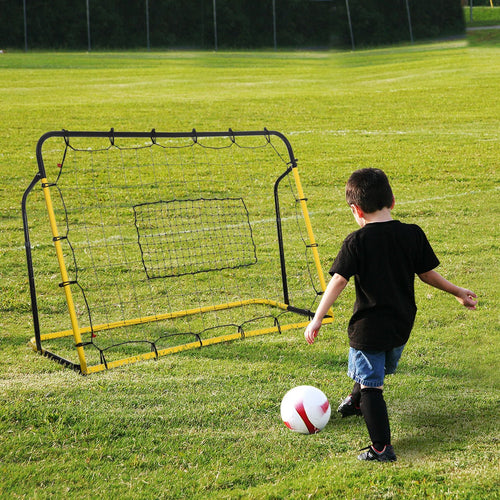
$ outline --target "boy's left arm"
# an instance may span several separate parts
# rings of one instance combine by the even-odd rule
[[[323,318],[334,303],[349,281],[339,274],[336,273],[331,279],[323,295],[314,317],[305,330],[304,334],[306,341],[310,344],[314,343],[315,339],[322,324],[322,320]]]
[[[472,310],[476,309],[477,300],[473,300],[477,297],[475,293],[467,289],[455,285],[447,280],[434,270],[432,270],[418,275],[422,281],[430,285],[453,295],[463,305],[467,308]]]

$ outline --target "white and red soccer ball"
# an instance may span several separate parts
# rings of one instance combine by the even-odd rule
[[[331,409],[329,402],[325,394],[321,390],[311,386],[305,385],[296,387],[287,392],[282,400],[280,410],[282,419],[286,426],[293,431],[304,434],[313,434],[321,431],[326,425],[330,419]]]

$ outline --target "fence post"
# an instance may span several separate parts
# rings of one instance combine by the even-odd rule
[[[150,35],[149,16],[149,4],[148,0],[146,0],[146,21],[147,41],[147,49],[149,52],[150,48]]]
[[[411,15],[410,13],[409,0],[406,0],[407,17],[408,17],[409,30],[411,42],[413,45],[414,41],[412,29]]]
[[[26,53],[28,49],[27,34],[27,21],[26,4],[26,0],[23,0],[23,11],[24,31],[24,39],[25,51]]]
[[[216,0],[213,0],[213,9],[214,29],[214,48],[216,52],[218,49],[217,30],[217,26],[216,7]]]
[[[355,45],[353,31],[351,20],[349,4],[349,2],[350,1],[346,0],[346,5],[347,11],[348,21],[350,32],[351,41],[352,45],[352,49],[354,52],[355,48]]]
[[[276,4],[275,0],[272,1],[273,19],[273,36],[274,46],[274,50],[277,50],[277,42],[276,23]]]
[[[89,0],[86,0],[86,9],[87,23],[87,27],[88,47],[88,52],[92,51],[91,50],[91,46],[90,27],[90,17]]]

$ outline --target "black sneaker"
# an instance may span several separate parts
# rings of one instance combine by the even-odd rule
[[[339,406],[337,411],[341,414],[342,418],[354,415],[362,415],[361,409],[354,404],[352,400],[352,395],[348,395],[342,402]]]
[[[370,446],[359,451],[368,450],[359,455],[357,459],[364,461],[395,462],[397,458],[394,452],[392,445],[386,445],[383,450],[379,452],[372,447],[374,446]]]

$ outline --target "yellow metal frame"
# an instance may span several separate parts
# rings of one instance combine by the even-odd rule
[[[69,279],[60,240],[60,236],[56,221],[55,215],[48,183],[46,178],[42,178],[42,188],[47,209],[54,243],[62,280],[64,290],[69,312],[71,323],[79,360],[81,372],[87,374],[87,365],[84,350],[82,344],[81,331],[79,326],[71,289],[69,285]]]
[[[78,356],[80,372],[85,375],[102,371],[111,368],[133,363],[204,346],[256,336],[307,327],[308,321],[265,328],[219,336],[129,357],[119,360],[88,366],[82,341],[82,334],[153,322],[178,318],[201,313],[217,311],[255,304],[271,306],[285,311],[294,309],[285,303],[264,299],[252,299],[151,316],[81,328],[79,324],[73,298],[61,243],[61,237],[57,224],[49,186],[47,179],[43,178],[41,183],[60,271],[71,323],[71,329],[67,330],[40,335],[40,340],[43,341],[73,336]],[[296,165],[292,169],[313,257],[322,292],[327,288],[320,260],[300,179]],[[332,323],[334,314],[329,310],[329,315],[323,319],[323,324]],[[48,350],[42,348],[41,354],[58,356]],[[35,350],[39,350],[34,337],[30,343]]]
[[[326,290],[326,284],[320,261],[317,245],[315,240],[304,194],[297,167],[293,168],[293,173],[295,182],[306,227],[316,268],[321,288],[323,292]]]
[[[286,331],[294,329],[305,328],[310,321],[296,323],[254,330],[219,336],[179,345],[122,359],[109,362],[105,365],[101,364],[90,366],[85,362],[85,370],[81,369],[83,375],[94,373],[144,360],[148,360],[174,353],[215,344],[237,340],[245,338]],[[99,325],[92,328],[86,327],[78,330],[77,334],[80,339],[82,334],[99,331],[151,322],[177,318],[207,312],[245,306],[250,304],[271,305],[287,311],[289,306],[278,302],[262,299],[253,299],[202,308],[194,309],[156,316],[152,316],[125,321]],[[77,339],[74,329],[40,335],[42,341],[73,336]],[[333,317],[328,317],[323,320],[323,324],[333,323]],[[35,338],[31,338],[30,345],[36,350]],[[42,355],[50,352],[42,348]],[[80,348],[84,359],[83,347]]]

